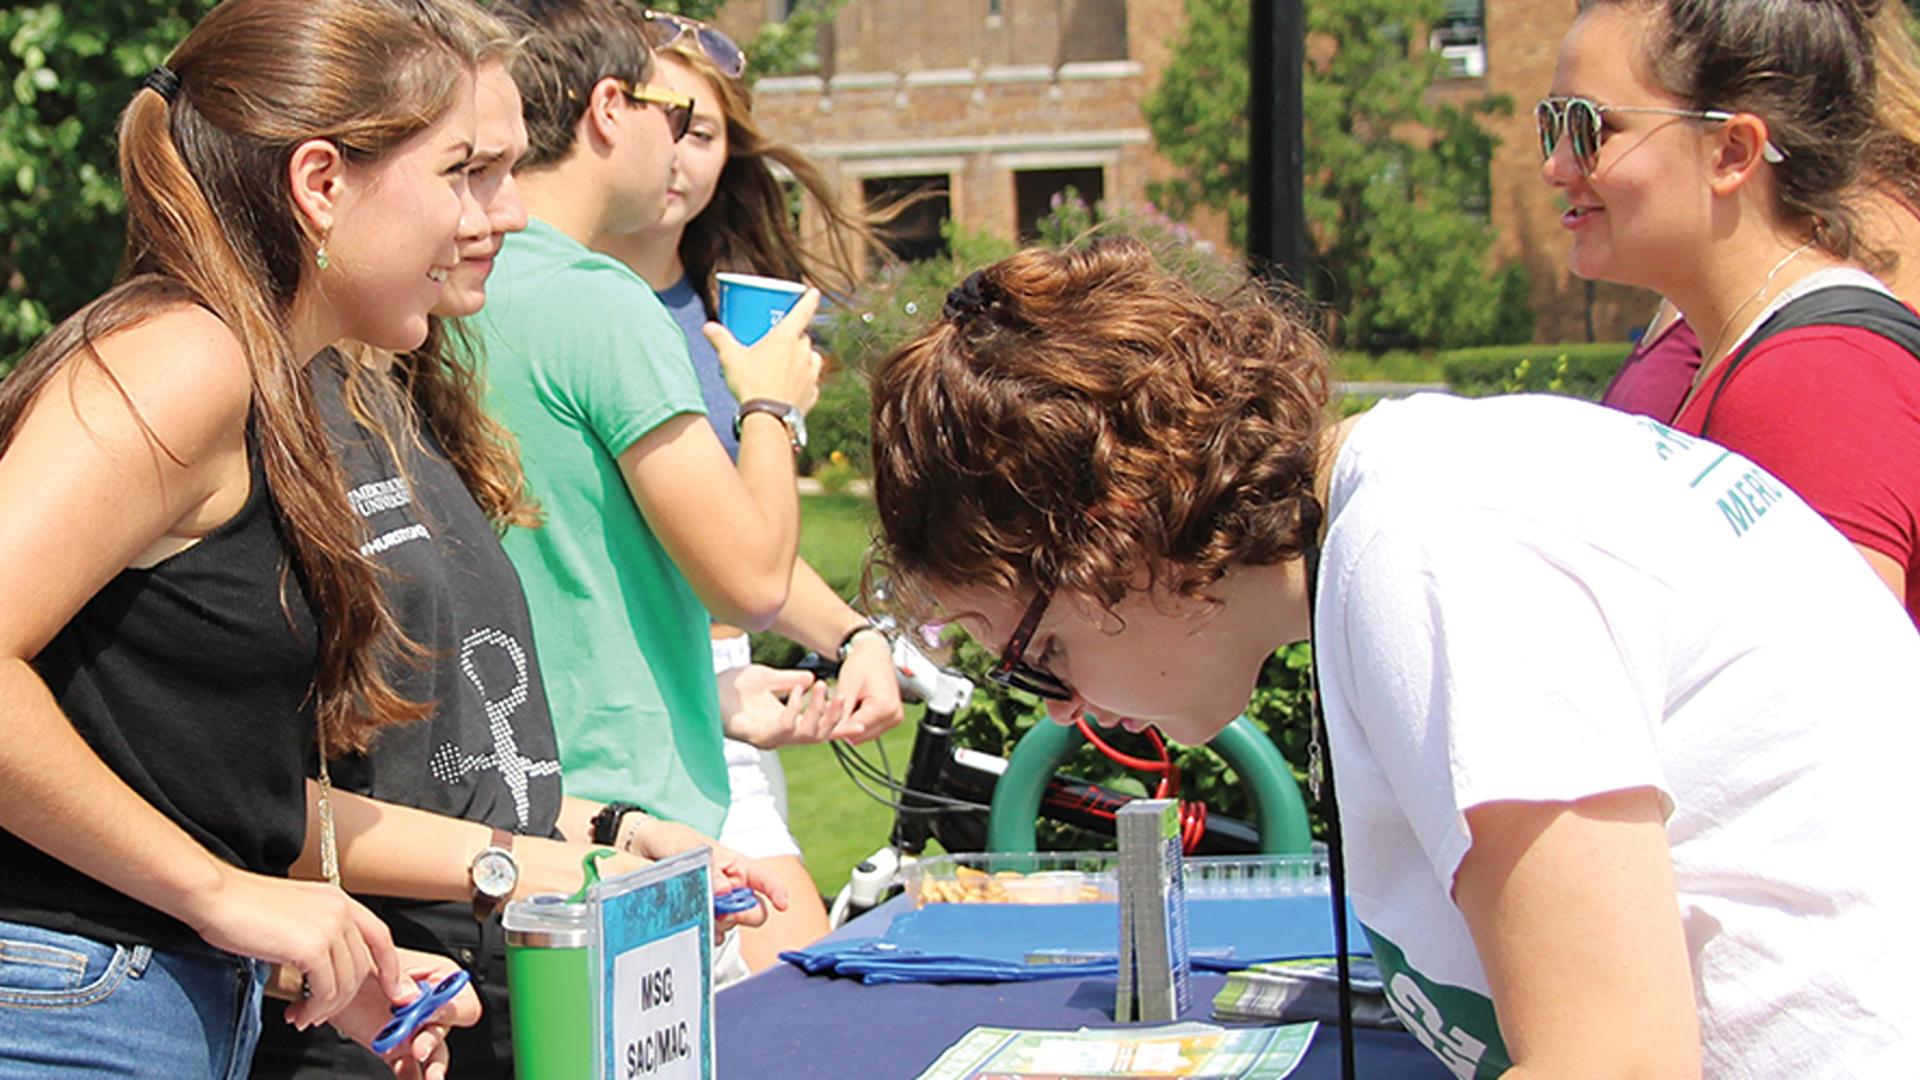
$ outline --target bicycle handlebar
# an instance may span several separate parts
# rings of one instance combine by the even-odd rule
[[[973,682],[964,676],[941,667],[928,658],[905,634],[893,638],[893,663],[902,691],[909,696],[925,703],[931,712],[951,717],[971,700],[975,687]]]
[[[930,712],[952,717],[971,700],[976,685],[965,676],[937,665],[905,635],[889,635],[892,642],[892,660],[897,680],[904,697],[926,703]],[[839,669],[839,663],[815,653],[809,653],[794,666],[824,679],[834,677]]]

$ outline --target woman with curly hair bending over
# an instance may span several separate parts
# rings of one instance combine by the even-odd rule
[[[874,386],[875,485],[886,567],[910,607],[956,620],[1000,656],[996,677],[1046,698],[1049,712],[1204,742],[1242,709],[1273,649],[1313,636],[1355,911],[1403,1022],[1460,1076],[1894,1076],[1911,1068],[1904,1042],[1919,1022],[1905,978],[1920,956],[1905,922],[1917,899],[1912,877],[1862,838],[1899,788],[1915,741],[1901,672],[1917,670],[1920,641],[1864,561],[1786,486],[1740,456],[1644,419],[1561,398],[1415,396],[1336,424],[1325,421],[1329,367],[1320,343],[1256,289],[1210,297],[1161,271],[1137,243],[1104,240],[1077,252],[1028,251],[978,273],[950,295],[942,319],[883,363]]]

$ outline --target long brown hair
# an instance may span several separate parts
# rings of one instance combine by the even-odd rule
[[[1321,514],[1312,486],[1330,386],[1326,350],[1306,327],[1253,282],[1213,296],[1158,267],[1147,246],[1128,238],[1102,238],[1072,250],[1028,250],[980,271],[952,292],[939,321],[882,361],[873,382],[874,489],[883,545],[877,570],[890,578],[896,608],[925,615],[930,587],[978,586],[1009,592],[1027,588],[1069,592],[1111,607],[1144,582],[1196,599],[1234,565],[1268,565],[1297,555]]]
[[[285,179],[292,150],[307,139],[331,139],[351,163],[372,163],[446,114],[471,73],[465,60],[418,18],[386,0],[227,0],[203,19],[166,61],[179,83],[171,99],[152,89],[136,91],[119,128],[121,175],[127,203],[127,248],[119,285],[66,320],[33,349],[0,389],[0,440],[8,441],[39,389],[76,354],[100,363],[89,344],[182,304],[198,304],[220,317],[242,346],[252,377],[250,428],[296,576],[320,627],[313,700],[325,750],[331,754],[364,747],[379,726],[423,716],[428,707],[400,696],[385,673],[407,644],[386,604],[375,566],[359,551],[362,524],[346,502],[342,473],[305,379],[304,358],[291,355],[288,314],[312,262],[315,241],[296,212]]]
[[[725,76],[707,57],[690,34],[660,52],[684,64],[716,88],[727,129],[728,155],[710,204],[684,228],[679,250],[689,277],[710,311],[717,310],[715,274],[722,271],[746,272],[806,281],[832,295],[847,296],[862,282],[868,261],[884,253],[883,228],[905,208],[905,202],[870,211],[853,211],[841,206],[835,189],[817,164],[795,147],[767,137],[754,121],[751,93],[742,79]],[[804,242],[794,226],[785,188],[773,170],[775,165],[785,170],[810,199],[821,217],[824,250]]]
[[[346,400],[357,421],[386,439],[395,465],[404,469],[405,456],[393,451],[394,440],[419,437],[418,425],[423,422],[471,494],[497,528],[538,526],[541,516],[529,497],[514,438],[482,405],[483,386],[473,362],[478,345],[457,322],[436,316],[429,318],[429,334],[420,347],[380,364],[347,364]],[[500,63],[509,74],[521,43],[502,21],[467,0],[391,0],[416,16],[457,50],[473,68]],[[396,392],[413,407],[399,408],[381,400]]]
[[[348,350],[349,361],[345,366],[345,401],[354,419],[384,441],[395,466],[404,471],[406,458],[396,450],[399,440],[418,440],[422,423],[496,529],[539,527],[543,517],[527,489],[515,438],[483,407],[484,382],[473,361],[480,346],[458,321],[431,316],[427,339],[415,351],[365,363],[358,358],[377,355],[370,350]]]
[[[1877,80],[1875,117],[1877,122],[1866,156],[1866,167],[1872,181],[1898,195],[1912,212],[1920,213],[1920,55],[1916,55],[1912,18],[1904,4],[1889,4],[1873,19],[1874,53]]]

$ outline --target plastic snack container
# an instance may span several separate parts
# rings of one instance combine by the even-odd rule
[[[1044,853],[982,853],[935,856],[921,859],[902,870],[902,883],[915,908],[934,903],[1117,903],[1117,855],[1112,852],[1048,852]],[[1190,900],[1327,894],[1329,873],[1324,847],[1316,843],[1313,853],[1289,855],[1220,856],[1190,856],[1185,861],[1186,891]]]

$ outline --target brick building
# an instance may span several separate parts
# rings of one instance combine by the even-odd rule
[[[1088,198],[1145,204],[1148,183],[1171,172],[1155,152],[1140,108],[1180,38],[1183,0],[848,0],[820,43],[820,73],[759,80],[755,109],[764,129],[818,157],[850,201],[927,190],[941,192],[900,222],[902,255],[915,256],[939,249],[939,222],[946,217],[1008,237],[1025,236],[1058,191],[1070,186]],[[1568,0],[1447,0],[1447,15],[1428,37],[1454,75],[1433,90],[1443,98],[1507,95],[1514,108],[1489,120],[1501,141],[1492,163],[1490,220],[1497,259],[1522,261],[1531,272],[1537,337],[1549,341],[1620,338],[1650,312],[1647,294],[1610,285],[1591,287],[1567,273],[1558,197],[1540,181],[1531,107],[1549,85],[1558,44],[1572,13]],[[789,0],[730,0],[719,23],[744,41],[762,20],[783,17]],[[1197,235],[1223,243],[1225,223],[1216,216],[1196,222]]]

